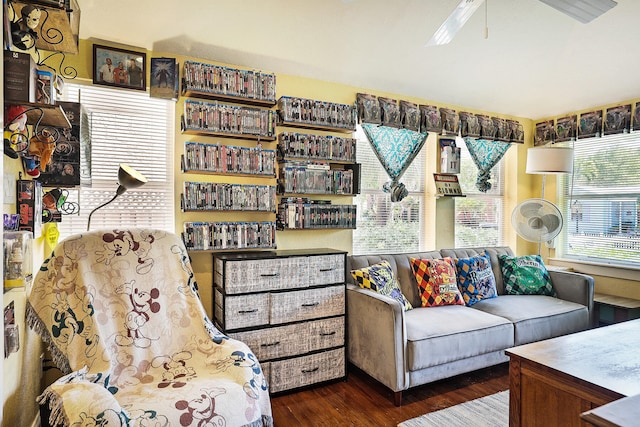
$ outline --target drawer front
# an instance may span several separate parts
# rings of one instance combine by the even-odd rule
[[[304,338],[307,336],[308,324],[295,324],[265,329],[228,334],[233,338],[244,342],[250,347],[260,362],[276,358],[295,356],[309,351],[309,340]]]
[[[343,346],[345,342],[345,321],[344,317],[333,318],[307,322],[308,330],[308,343],[309,351],[314,351],[334,347]]]
[[[329,380],[340,378],[345,376],[345,355],[344,348],[342,348],[320,353],[274,362],[270,362],[270,392],[274,393]]]
[[[308,286],[308,262],[306,257],[293,257],[291,258],[276,258],[253,260],[227,261],[224,265],[224,285],[221,275],[216,271],[214,275],[214,281],[220,282],[219,286],[223,286],[227,294],[236,294],[298,288]]]
[[[345,272],[344,255],[340,254],[334,255],[322,255],[309,257],[309,268],[308,279],[310,286],[316,285],[345,283]]]
[[[270,324],[276,324],[305,320],[323,317],[336,316],[344,314],[345,304],[344,285],[321,288],[271,294],[270,319]]]
[[[265,325],[269,325],[269,294],[252,294],[254,295],[232,296],[227,296],[224,300],[224,309],[225,329],[226,331],[234,329]]]

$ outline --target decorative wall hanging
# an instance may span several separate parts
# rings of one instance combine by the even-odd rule
[[[422,132],[435,132],[439,133],[442,129],[442,124],[441,117],[436,106],[428,105],[419,105],[420,115],[420,128]]]
[[[489,116],[485,115],[477,115],[480,126],[480,138],[489,140],[493,140],[495,136],[495,128],[494,124],[492,120]]]
[[[510,142],[520,143],[524,143],[524,132],[523,125],[519,122],[515,120],[507,120],[507,124],[509,129],[510,135]]]
[[[458,135],[459,131],[460,122],[459,117],[455,110],[446,108],[440,108],[441,117],[442,125],[442,133],[445,135]]]
[[[476,115],[472,113],[466,112],[460,112],[459,114],[460,118],[461,134],[462,137],[480,137],[480,124],[478,119]]]
[[[93,44],[93,83],[102,85],[126,88],[146,91],[146,53]]]
[[[578,139],[586,138],[591,137],[600,137],[602,128],[602,110],[598,111],[595,111],[583,114],[580,115],[578,131]]]
[[[380,97],[379,96],[378,100],[380,104],[381,112],[381,120],[383,126],[387,126],[399,128],[400,126],[400,110],[397,101],[393,99]]]
[[[368,94],[358,93],[356,103],[357,101],[358,118],[361,123],[381,124],[381,115],[380,104],[376,96]]]
[[[177,100],[179,90],[178,65],[175,58],[150,58],[150,96],[153,97],[165,99]]]
[[[417,104],[406,101],[400,100],[400,116],[401,124],[403,128],[415,131],[419,131],[420,119],[420,115],[419,110]]]
[[[633,130],[640,130],[640,102],[637,102],[635,105],[633,119]]]
[[[631,119],[631,104],[624,105],[610,108],[607,109],[604,124],[604,135],[608,135],[629,132]]]
[[[508,129],[507,124],[505,119],[496,117],[492,117],[491,119],[493,123],[494,131],[494,139],[500,141],[509,142],[510,136]]]
[[[407,196],[408,192],[405,187],[399,180],[424,145],[428,135],[426,132],[422,133],[406,129],[401,129],[385,126],[380,126],[368,123],[363,123],[362,126],[368,139],[375,153],[391,180],[383,185],[383,190],[391,195],[391,202],[399,202]]]
[[[534,142],[534,146],[544,145],[548,143],[553,141],[555,137],[554,124],[554,120],[548,120],[540,123],[536,123],[535,127]]]
[[[574,115],[565,117],[556,120],[555,136],[555,142],[562,142],[575,140],[576,135],[577,121],[577,115]]]
[[[476,182],[476,186],[480,192],[486,192],[491,189],[492,185],[489,181],[491,177],[490,171],[500,160],[509,148],[510,144],[505,142],[471,138],[471,137],[463,138],[471,156],[478,169],[478,174]]]

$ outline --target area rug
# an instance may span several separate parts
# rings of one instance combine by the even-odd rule
[[[451,407],[426,414],[400,423],[397,427],[474,427],[478,426],[497,427],[507,427],[509,423],[509,392],[508,390],[459,404]]]

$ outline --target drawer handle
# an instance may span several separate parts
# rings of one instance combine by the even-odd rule
[[[269,343],[261,344],[261,347],[269,347],[276,346],[280,344],[280,341],[275,341],[277,342]]]
[[[319,370],[319,367],[316,367],[312,369],[305,369],[301,370],[302,373],[306,374],[315,372]]]
[[[314,307],[319,305],[319,302],[315,302],[313,303],[306,303],[302,304],[302,307]]]
[[[335,270],[335,268],[322,268],[318,271],[323,272],[327,272]]]
[[[336,331],[331,331],[333,332],[325,333],[320,333],[320,336],[331,336],[336,334]]]
[[[238,313],[241,314],[248,314],[257,312],[258,310],[256,307],[255,309],[245,310],[239,310]]]
[[[260,274],[261,277],[278,277],[279,275],[279,273],[271,273],[267,274]]]

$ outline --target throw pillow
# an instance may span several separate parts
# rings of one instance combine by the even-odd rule
[[[368,288],[382,295],[388,296],[398,301],[403,307],[405,311],[410,310],[413,308],[409,301],[405,298],[400,289],[397,280],[393,274],[393,270],[387,260],[371,266],[357,270],[352,270],[351,273],[357,284],[362,288]]]
[[[455,259],[458,284],[460,290],[464,301],[468,307],[484,299],[493,298],[497,296],[495,275],[494,275],[489,255],[483,252],[482,254],[467,258],[459,258]]]
[[[522,295],[542,295],[555,296],[550,276],[546,268],[540,255],[529,255],[520,257],[504,255],[499,255],[504,284],[504,289],[506,294]]]
[[[442,259],[422,259],[410,258],[410,262],[419,290],[423,307],[429,307],[447,305],[465,305],[456,282],[456,269],[451,257],[447,257]]]

